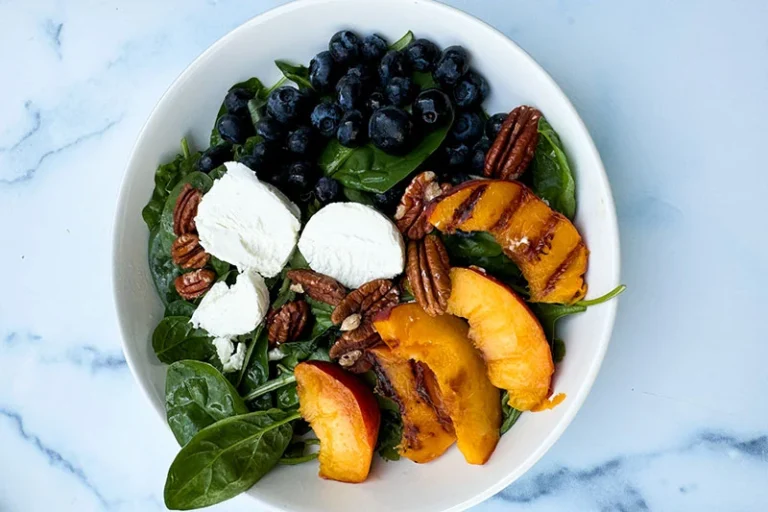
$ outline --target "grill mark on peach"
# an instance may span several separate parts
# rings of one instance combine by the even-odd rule
[[[411,370],[416,380],[416,390],[419,395],[431,408],[435,412],[438,422],[445,432],[454,433],[454,427],[449,415],[432,395],[427,384],[427,379],[430,378],[434,381],[435,377],[431,369],[424,363],[410,360]]]
[[[536,240],[526,246],[527,248],[524,253],[525,257],[530,261],[539,260],[544,251],[551,248],[551,243],[554,236],[554,231],[557,225],[560,221],[560,215],[555,212],[552,212],[540,234]]]
[[[527,188],[521,188],[520,193],[516,195],[513,201],[508,204],[500,217],[489,230],[492,233],[501,233],[506,229],[516,213],[521,207],[525,205],[532,196],[529,192]]]
[[[449,224],[449,229],[455,229],[472,217],[474,207],[475,207],[488,187],[488,184],[483,184],[474,189],[464,201],[457,207]]]
[[[558,281],[578,256],[580,251],[585,245],[583,241],[580,241],[568,254],[561,264],[557,268],[548,279],[546,285],[542,291],[541,297],[545,297],[554,291]]]

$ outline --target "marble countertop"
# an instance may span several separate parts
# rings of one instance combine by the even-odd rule
[[[583,117],[603,157],[615,195],[621,228],[623,279],[630,289],[622,298],[612,343],[591,395],[567,432],[527,475],[481,506],[476,511],[763,511],[768,509],[768,349],[762,316],[768,309],[768,240],[764,221],[768,176],[764,154],[768,138],[768,3],[761,1],[504,1],[450,0],[453,4],[491,23],[520,44],[557,80]],[[83,2],[0,0],[0,263],[3,272],[0,311],[0,511],[161,511],[165,472],[177,449],[132,379],[120,347],[110,283],[112,217],[126,159],[140,127],[165,88],[207,46],[234,27],[280,2],[225,0],[110,0]],[[215,510],[253,510],[252,501],[239,497]]]

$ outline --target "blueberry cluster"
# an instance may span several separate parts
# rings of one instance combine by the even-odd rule
[[[454,182],[463,181],[465,175],[481,173],[485,154],[505,115],[499,114],[486,121],[481,105],[488,92],[487,80],[469,66],[469,56],[462,46],[451,46],[443,50],[427,39],[414,39],[402,50],[391,49],[384,37],[374,34],[361,38],[353,32],[344,30],[332,35],[327,50],[319,53],[311,60],[308,70],[309,87],[280,86],[270,92],[256,119],[248,104],[255,96],[244,87],[229,90],[224,103],[227,112],[217,120],[218,134],[229,144],[213,147],[204,153],[199,164],[202,171],[209,171],[233,156],[230,144],[242,144],[254,134],[262,137],[250,154],[240,156],[239,160],[254,170],[261,179],[271,182],[295,200],[304,201],[313,196],[323,203],[334,201],[339,197],[341,187],[334,179],[322,178],[315,162],[320,151],[333,138],[344,147],[357,147],[368,142],[388,154],[403,155],[419,140],[431,131],[444,126],[453,118],[453,124],[448,136],[430,164],[443,170]],[[391,201],[376,197],[380,207],[386,210]],[[421,91],[419,84],[429,84]]]

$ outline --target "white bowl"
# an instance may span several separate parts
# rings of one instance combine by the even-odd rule
[[[139,213],[151,195],[155,166],[172,158],[179,150],[179,140],[186,135],[196,148],[204,148],[222,98],[232,84],[255,75],[268,85],[280,77],[273,63],[276,58],[307,64],[313,55],[324,49],[331,34],[346,27],[364,34],[378,31],[393,42],[410,29],[419,36],[430,38],[442,47],[460,43],[470,51],[473,65],[488,79],[493,91],[485,105],[488,112],[507,111],[522,103],[539,107],[561,136],[576,175],[578,210],[576,222],[592,254],[587,278],[591,297],[615,288],[619,279],[619,239],[612,196],[599,155],[581,119],[558,86],[526,53],[495,29],[461,11],[427,0],[323,0],[293,2],[254,18],[222,38],[193,62],[165,93],[142,130],[128,164],[116,212],[114,250],[114,291],[125,354],[130,368],[158,414],[163,419],[165,366],[156,359],[150,344],[151,333],[164,312],[152,282],[147,261],[148,231]],[[552,411],[525,414],[501,440],[489,463],[480,467],[467,465],[455,447],[433,463],[418,465],[406,460],[391,463],[376,459],[370,478],[364,484],[352,485],[318,479],[316,464],[276,468],[248,492],[262,509],[300,511],[460,511],[493,495],[522,475],[552,446],[578,411],[594,381],[608,344],[617,305],[615,300],[562,322],[562,336],[567,342],[567,355],[556,371],[555,391],[567,393],[567,399]]]

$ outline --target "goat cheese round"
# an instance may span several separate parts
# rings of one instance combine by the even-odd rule
[[[244,364],[245,354],[245,343],[238,343],[236,347],[234,343],[229,338],[215,338],[212,342],[217,352],[217,356],[222,364],[222,368],[225,373],[240,370]]]
[[[299,241],[299,249],[312,270],[333,277],[348,288],[356,288],[373,279],[394,277],[403,272],[405,259],[404,242],[399,230],[389,219],[371,207],[356,203],[333,203],[326,206],[313,215],[307,223]]]
[[[210,254],[221,260],[235,265],[240,271],[254,269],[265,277],[273,277],[282,270],[294,249],[300,228],[300,209],[272,185],[260,181],[251,169],[240,163],[228,161],[226,174],[215,181],[212,187],[203,197],[199,205],[195,221],[202,247]]]
[[[218,338],[230,338],[253,331],[264,318],[269,308],[269,291],[263,278],[256,272],[252,270],[238,275],[236,282],[231,288],[224,281],[216,282],[204,296],[198,307],[193,314],[190,321],[194,327],[204,329],[212,336]]]

